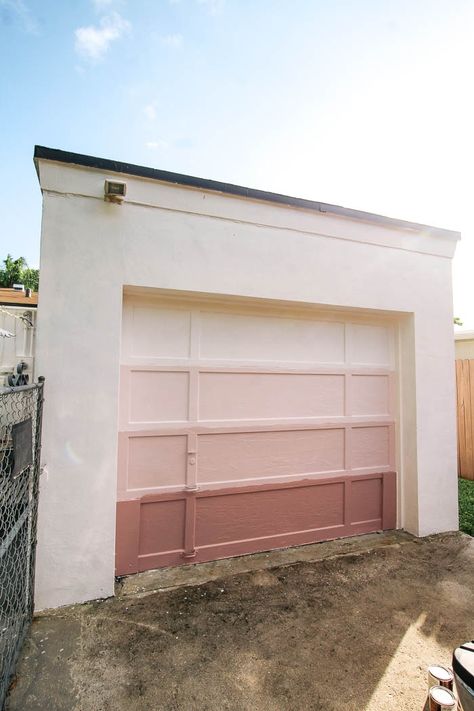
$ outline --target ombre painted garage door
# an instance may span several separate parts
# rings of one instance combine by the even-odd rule
[[[391,325],[382,321],[363,322],[305,312],[262,310],[129,296],[124,301],[121,378],[116,563],[117,575],[171,565],[202,561],[391,528],[396,526],[396,477],[394,469],[394,335]]]

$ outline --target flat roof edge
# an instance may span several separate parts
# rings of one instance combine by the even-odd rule
[[[466,330],[464,331],[459,331],[455,332],[454,337],[456,341],[469,340],[474,340],[474,331],[472,330]]]
[[[241,197],[319,212],[377,224],[384,226],[429,233],[431,235],[459,241],[461,232],[456,231],[390,217],[335,205],[285,195],[213,180],[107,159],[50,148],[36,145],[34,149],[34,158],[35,162],[40,159],[69,164],[139,177]]]

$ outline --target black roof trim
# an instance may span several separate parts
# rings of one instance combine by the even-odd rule
[[[218,192],[251,199],[281,204],[287,206],[301,208],[322,213],[326,213],[386,226],[427,233],[431,235],[455,239],[460,239],[460,233],[455,231],[389,217],[349,208],[245,187],[213,180],[192,176],[81,154],[36,145],[34,151],[34,160],[41,159],[77,165],[109,172],[115,172],[205,190]]]

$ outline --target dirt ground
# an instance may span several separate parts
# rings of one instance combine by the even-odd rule
[[[421,711],[426,697],[426,667],[432,663],[450,664],[452,648],[474,636],[474,540],[458,533],[423,539],[409,539],[389,545],[316,562],[301,562],[286,567],[268,568],[222,578],[208,583],[133,597],[122,597],[63,609],[35,620],[7,706],[8,711],[174,711],[319,711]]]

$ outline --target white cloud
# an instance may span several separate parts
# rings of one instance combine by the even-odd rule
[[[160,150],[168,148],[168,144],[165,140],[161,139],[157,139],[159,140],[150,141],[145,144],[146,146],[149,150]]]
[[[176,34],[172,34],[164,36],[160,38],[161,43],[166,46],[177,49],[183,46],[183,36],[177,32]]]
[[[119,38],[131,28],[130,23],[126,20],[117,12],[113,12],[101,19],[98,26],[81,27],[75,30],[75,38],[76,36],[75,48],[78,54],[86,59],[94,61],[100,60],[108,50],[111,43]]]
[[[33,34],[38,34],[38,26],[28,7],[23,0],[0,0],[0,20],[3,19],[8,23],[12,19],[18,20],[26,33]]]
[[[225,0],[197,0],[197,4],[202,6],[206,8],[211,15],[215,15],[219,14],[222,10],[225,4]]]
[[[145,106],[144,109],[145,116],[150,120],[155,120],[157,115],[156,104],[152,103]]]

